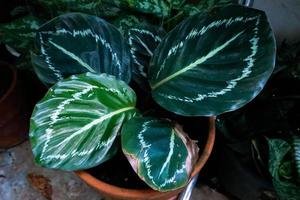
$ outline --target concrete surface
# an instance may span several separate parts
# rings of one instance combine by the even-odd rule
[[[66,172],[44,169],[34,164],[29,142],[24,142],[24,143],[16,147],[6,150],[0,150],[0,200],[77,200],[102,200],[102,197],[94,190],[81,181],[76,175],[70,172]]]
[[[277,43],[280,44],[285,39],[290,43],[294,43],[300,40],[300,0],[254,0],[253,7],[265,11],[269,19],[274,32],[275,32]]]
[[[13,148],[6,150],[0,150],[0,200],[104,200],[97,191],[87,185],[72,172],[65,172],[54,170],[45,169],[34,164],[29,142],[27,141]],[[194,189],[191,200],[227,200],[227,198],[217,192],[206,186],[201,186],[201,187]]]

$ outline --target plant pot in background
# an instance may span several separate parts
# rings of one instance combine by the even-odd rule
[[[123,188],[106,183],[96,178],[87,172],[85,171],[79,171],[75,173],[89,185],[96,189],[103,195],[109,199],[120,200],[163,200],[172,199],[178,195],[184,188],[179,189],[174,191],[166,192],[161,192],[150,189],[143,189],[143,190]],[[202,168],[207,161],[212,151],[215,139],[215,118],[211,117],[209,119],[209,129],[207,138],[205,146],[196,164],[192,173],[192,177],[199,173]]]
[[[28,117],[26,117],[22,107],[23,104],[19,88],[18,90],[17,75],[17,71],[9,64],[5,62],[0,61],[0,114],[1,112],[0,119],[0,148],[8,148],[18,144],[23,141],[27,138],[28,128]]]

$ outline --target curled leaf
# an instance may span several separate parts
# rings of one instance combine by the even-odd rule
[[[174,125],[168,120],[161,120],[149,117],[145,118],[134,118],[127,122],[122,129],[121,138],[123,152],[127,157],[131,165],[140,178],[146,182],[153,189],[161,191],[171,191],[185,186],[188,182],[192,171],[198,157],[198,148],[195,142],[187,137],[179,125]]]

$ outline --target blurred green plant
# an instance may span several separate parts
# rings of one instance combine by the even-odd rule
[[[30,57],[28,49],[32,48],[35,32],[40,25],[47,20],[68,12],[80,12],[95,15],[103,18],[117,26],[123,34],[130,28],[142,23],[148,25],[164,26],[167,31],[173,28],[187,16],[202,12],[215,6],[220,6],[237,3],[237,0],[210,0],[206,1],[202,0],[198,1],[192,0],[136,0],[132,1],[126,0],[104,0],[100,1],[94,0],[54,0],[50,1],[46,0],[30,0],[25,3],[18,3],[9,13],[10,21],[0,24],[0,42],[5,44],[10,52],[14,55],[18,57],[16,65],[20,69],[31,69]]]
[[[299,199],[300,193],[300,126],[300,106],[299,102],[300,88],[300,42],[292,44],[288,44],[284,41],[277,51],[276,66],[271,78],[262,93],[252,102],[245,107],[234,112],[228,113],[220,116],[217,121],[218,130],[223,134],[227,146],[237,153],[246,152],[250,155],[251,161],[256,167],[257,172],[267,179],[271,178],[276,192],[282,200]],[[265,173],[269,171],[270,175]]]

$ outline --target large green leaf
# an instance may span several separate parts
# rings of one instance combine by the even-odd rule
[[[148,69],[149,69],[150,60],[153,55],[153,53],[165,34],[164,30],[158,27],[144,24],[144,25],[134,27],[129,29],[128,34],[128,41],[130,48],[131,55],[133,64],[132,69],[133,74],[132,75],[134,80],[143,88],[149,88],[147,78]]]
[[[121,139],[123,151],[127,157],[131,165],[140,178],[146,182],[151,187],[156,190],[165,191],[175,190],[184,186],[188,183],[190,176],[198,155],[198,148],[195,142],[188,138],[179,125],[175,125],[167,120],[161,120],[149,117],[145,118],[134,118],[127,122],[122,129]]]
[[[293,159],[291,145],[285,141],[281,139],[268,139],[269,147],[269,170],[273,179],[273,184],[276,191],[281,200],[298,200],[300,196],[300,189],[299,191],[300,185],[297,179],[297,175],[293,172],[295,172],[295,163]]]
[[[32,53],[32,58],[36,73],[43,82],[49,85],[54,83],[64,78],[74,74],[78,74],[86,72],[105,73],[114,75],[119,79],[129,82],[131,77],[130,51],[128,46],[121,34],[115,27],[103,20],[95,16],[77,13],[69,13],[55,18],[50,21],[39,28],[36,37],[36,43],[37,53]]]
[[[34,156],[37,163],[45,167],[52,168],[57,168],[67,170],[75,170],[93,167],[101,163],[110,158],[113,154],[110,150],[118,134],[123,123],[132,117],[136,115],[137,111],[135,108],[136,98],[134,91],[122,81],[116,79],[112,76],[104,74],[98,75],[99,74],[85,73],[87,74],[74,75],[67,79],[59,82],[49,89],[48,93],[36,106],[31,118],[30,131],[30,139]]]
[[[190,17],[166,35],[155,51],[150,66],[148,76],[152,90],[152,94],[156,102],[166,109],[175,113],[188,116],[203,115],[208,116],[238,109],[253,99],[262,89],[272,72],[274,67],[275,57],[275,40],[267,19],[265,13],[261,11],[249,8],[238,6],[228,6],[226,7],[218,7],[206,13],[198,14]]]

